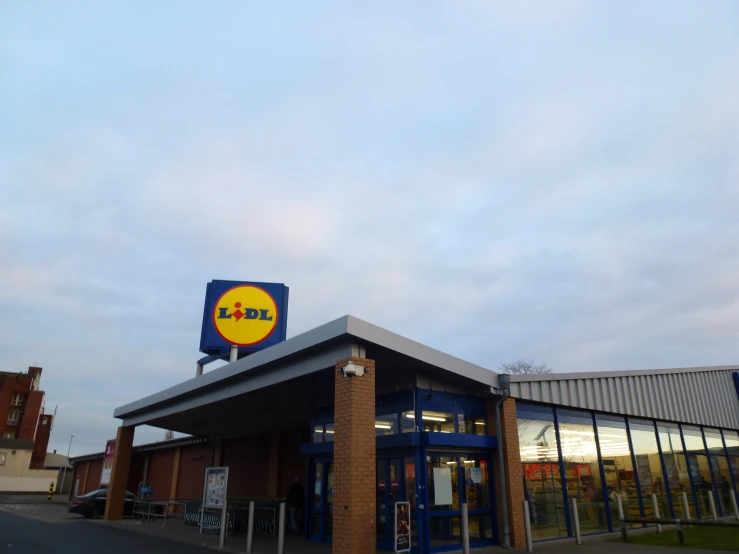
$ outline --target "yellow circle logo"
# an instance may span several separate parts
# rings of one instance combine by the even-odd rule
[[[276,302],[270,294],[257,286],[249,285],[240,285],[225,292],[216,303],[213,312],[213,319],[216,330],[224,340],[233,345],[242,346],[249,346],[259,343],[270,335],[277,323],[278,313]]]

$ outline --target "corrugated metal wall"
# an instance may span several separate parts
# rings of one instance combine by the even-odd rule
[[[669,420],[734,429],[739,429],[739,400],[732,376],[738,369],[718,369],[695,371],[645,372],[597,377],[590,374],[586,377],[578,378],[569,373],[561,378],[534,380],[533,376],[511,378],[511,396],[521,399],[551,403],[566,406],[651,418]]]

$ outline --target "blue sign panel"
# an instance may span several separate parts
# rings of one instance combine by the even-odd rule
[[[286,339],[288,298],[289,288],[282,284],[270,283],[214,280],[207,285],[200,344],[200,352],[227,358],[231,347],[238,346],[240,355],[249,354],[281,342]]]

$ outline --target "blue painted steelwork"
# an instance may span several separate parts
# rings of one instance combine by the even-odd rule
[[[658,424],[656,420],[652,420],[655,434],[661,466],[662,467],[663,481],[665,484],[665,490],[670,510],[670,514],[672,518],[676,518],[668,473],[666,464],[661,446],[661,441],[659,435]]]
[[[732,373],[732,375],[738,398],[739,396],[739,371]]]
[[[707,460],[712,483],[712,488],[711,492],[713,499],[715,508],[719,517],[723,517],[722,503],[718,494],[718,483],[711,459],[712,457],[708,448],[704,430],[702,426],[700,426],[701,437],[703,441],[704,449],[706,453]]]
[[[702,516],[693,477],[693,469],[690,464],[690,461],[682,429],[682,425],[678,423],[679,434],[680,432],[681,441],[689,479],[691,487],[692,496],[693,496],[697,519],[702,519]]]
[[[626,429],[627,439],[632,461],[632,465],[637,492],[640,514],[642,518],[646,518],[643,497],[637,463],[632,440],[629,422],[629,418],[624,417]],[[641,526],[646,527],[646,522]]]
[[[730,456],[726,442],[725,436],[723,430],[719,429],[722,437],[722,441],[727,462],[729,466],[729,472],[734,492],[737,497],[737,501],[739,501],[739,483],[737,483],[734,474],[734,469],[732,465],[732,461]]]
[[[213,313],[216,303],[225,292],[240,285],[250,285],[261,288],[271,296],[274,301],[278,311],[275,327],[269,335],[258,343],[247,347],[239,347],[239,355],[247,355],[274,345],[285,340],[287,327],[289,288],[282,284],[276,283],[214,280],[207,284],[201,332],[200,351],[206,354],[213,355],[228,360],[231,345],[217,332],[213,320]]]
[[[601,453],[597,422],[595,413],[591,412],[592,423],[594,434],[599,469],[601,477],[601,488],[603,496],[606,519],[609,531],[614,531],[613,527],[612,516],[610,506],[610,501],[607,489],[605,470]]]
[[[560,475],[564,508],[564,512],[568,535],[570,537],[574,536],[571,518],[569,496],[567,488],[565,469],[564,461],[562,453],[561,438],[557,410],[553,409],[553,414],[558,454],[558,461],[560,469]]]

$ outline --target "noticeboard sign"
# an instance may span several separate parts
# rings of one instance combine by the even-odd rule
[[[411,531],[410,508],[410,502],[395,502],[395,521],[394,548],[395,552],[409,552],[411,549]]]
[[[100,485],[103,486],[108,486],[110,483],[115,452],[116,440],[115,439],[107,441],[103,463]]]
[[[207,508],[222,508],[226,505],[227,495],[228,473],[228,467],[211,467],[206,469],[203,502],[203,506]]]
[[[284,284],[255,282],[214,280],[207,284],[201,333],[200,352],[227,358],[231,347],[237,346],[240,353],[249,354],[281,342],[286,339],[288,297],[289,289]]]

